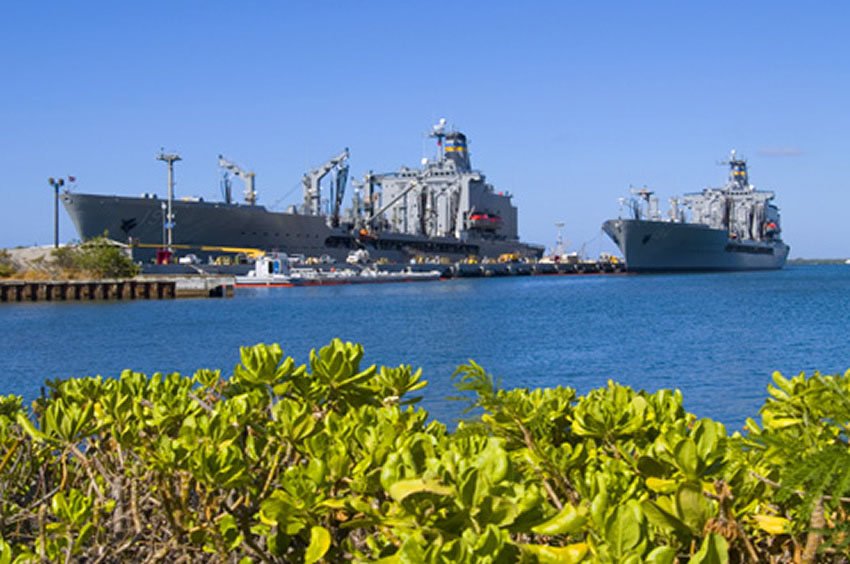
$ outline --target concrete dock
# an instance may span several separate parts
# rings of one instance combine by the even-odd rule
[[[230,277],[210,277],[194,276],[192,277],[115,279],[93,280],[41,280],[37,281],[19,280],[0,280],[0,303],[21,302],[57,301],[130,300],[155,300],[183,298],[233,297],[234,279]]]

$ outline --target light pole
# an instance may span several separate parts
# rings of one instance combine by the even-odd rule
[[[172,207],[173,197],[173,166],[174,162],[182,160],[178,154],[167,154],[162,151],[157,157],[157,159],[166,162],[168,166],[168,188],[166,228],[167,230],[167,249],[171,251],[173,240],[173,230],[174,224]]]
[[[49,184],[54,188],[54,248],[59,248],[59,216],[58,212],[59,190],[64,184],[64,178],[55,179],[51,176],[48,180]]]

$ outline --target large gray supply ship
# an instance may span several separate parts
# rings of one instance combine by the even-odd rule
[[[728,271],[781,269],[785,263],[790,248],[781,240],[780,215],[777,206],[772,203],[774,192],[756,190],[749,182],[746,161],[739,158],[733,150],[727,164],[731,167],[729,180],[723,188],[707,188],[698,193],[688,194],[680,199],[672,198],[668,218],[662,219],[658,206],[658,200],[646,189],[632,192],[637,196],[627,201],[631,217],[608,220],[603,225],[603,229],[623,253],[627,270],[632,272],[695,271]]]
[[[543,247],[519,242],[517,212],[509,193],[497,192],[481,172],[472,169],[465,134],[447,130],[444,119],[429,132],[437,145],[437,157],[423,160],[420,168],[402,167],[399,171],[385,174],[367,173],[362,182],[356,183],[350,209],[341,209],[348,176],[348,149],[303,176],[303,203],[284,212],[271,211],[256,203],[253,174],[219,156],[219,164],[224,170],[224,202],[205,202],[200,199],[160,198],[149,193],[139,197],[85,194],[65,192],[62,201],[82,240],[108,232],[111,238],[132,241],[138,248],[167,246],[166,231],[174,247],[190,249],[198,255],[214,254],[214,247],[257,249],[318,258],[324,255],[343,261],[352,250],[365,249],[371,258],[400,262],[417,257],[444,257],[455,260],[470,256],[493,257],[509,253],[532,258],[542,257]],[[229,173],[246,182],[245,203],[232,203]],[[177,155],[160,155],[172,167]],[[323,196],[323,180],[329,180],[328,194]],[[171,204],[170,222],[167,203]]]

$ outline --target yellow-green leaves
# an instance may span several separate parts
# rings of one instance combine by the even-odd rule
[[[20,561],[196,559],[202,555],[226,562],[269,556],[281,561],[488,562],[579,562],[672,564],[687,561],[709,564],[748,560],[779,561],[790,546],[804,543],[812,507],[819,499],[829,517],[820,531],[836,547],[850,530],[841,498],[850,495],[850,376],[776,377],[759,423],[748,421],[746,434],[728,437],[722,424],[685,413],[679,391],[644,392],[611,383],[580,398],[569,388],[502,390],[482,367],[472,362],[458,370],[460,389],[478,396],[471,402],[481,413],[452,430],[411,406],[409,394],[425,387],[421,372],[408,366],[361,368],[363,347],[337,340],[311,353],[309,365],[297,366],[276,344],[242,348],[240,364],[229,378],[214,370],[198,370],[195,375],[122,373],[119,378],[83,378],[49,383],[51,391],[28,412],[17,397],[0,399],[0,564],[14,557]]]
[[[443,496],[447,496],[453,493],[452,489],[433,481],[421,479],[412,479],[410,480],[403,480],[396,482],[389,487],[389,493],[396,501],[402,501],[406,498],[411,495],[422,493],[428,493]]]
[[[773,535],[787,534],[790,530],[791,522],[786,518],[774,515],[756,514],[752,516],[757,527],[761,530]]]
[[[646,564],[673,564],[676,560],[676,550],[669,546],[658,546],[649,552],[645,559]]]
[[[12,560],[12,547],[7,543],[0,537],[0,564],[11,564]]]
[[[236,366],[233,377],[234,382],[252,385],[264,385],[271,386],[281,383],[294,370],[294,361],[290,356],[282,361],[283,352],[279,344],[267,345],[260,344],[252,347],[241,347],[240,352],[241,364]]]
[[[678,485],[678,481],[673,479],[664,479],[652,477],[646,478],[646,486],[654,492],[667,494],[676,491]]]
[[[714,509],[700,488],[691,484],[687,483],[681,485],[675,496],[675,504],[677,516],[691,529],[694,534],[699,534],[703,529],[709,517],[714,514]]]
[[[583,507],[575,507],[568,504],[563,509],[550,519],[538,525],[532,527],[532,532],[543,535],[555,535],[572,534],[580,531],[588,521],[588,510]]]
[[[86,524],[91,518],[91,513],[93,502],[89,497],[85,496],[79,491],[72,488],[67,496],[63,492],[59,492],[54,495],[51,500],[51,508],[53,513],[59,521],[65,523],[70,526],[78,528]]]
[[[312,526],[310,533],[310,542],[304,556],[304,560],[305,564],[312,564],[319,561],[327,552],[331,544],[331,538],[328,530],[320,526]]]
[[[632,551],[643,541],[643,515],[638,504],[634,501],[618,507],[609,518],[604,531],[605,539],[608,544],[608,549],[616,562],[624,562],[628,557],[639,556],[644,551],[640,550],[636,554]]]
[[[585,543],[581,542],[563,546],[556,546],[525,544],[520,545],[522,552],[532,555],[542,564],[576,564],[582,561],[588,553],[590,547]]]
[[[714,533],[710,533],[705,538],[699,550],[690,560],[689,564],[728,564],[729,559],[728,554],[728,544],[725,538],[718,534]]]
[[[37,429],[30,419],[23,412],[19,412],[16,417],[16,421],[25,432],[35,441],[39,442],[44,441],[47,437],[41,430]]]
[[[646,399],[632,390],[609,381],[607,388],[592,391],[584,398],[580,400],[574,412],[573,430],[577,435],[603,439],[614,439],[627,437],[638,431],[649,421],[655,418]]]
[[[698,461],[696,450],[696,446],[693,440],[689,438],[685,438],[679,442],[676,446],[674,454],[675,460],[679,468],[688,479],[697,479]]]
[[[60,398],[51,403],[44,412],[43,431],[47,436],[65,443],[73,443],[82,439],[95,425],[95,420],[93,416],[93,402],[89,400],[82,404],[76,402],[70,403]]]

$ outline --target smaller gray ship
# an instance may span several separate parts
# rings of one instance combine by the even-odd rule
[[[609,220],[603,224],[603,229],[623,253],[627,270],[631,272],[726,271],[781,269],[785,264],[790,247],[782,241],[779,209],[773,202],[774,192],[757,190],[749,183],[747,163],[733,150],[728,161],[730,176],[726,185],[719,188],[707,188],[698,193],[687,194],[680,198],[671,198],[668,217],[664,218],[659,210],[658,199],[648,189],[632,190],[633,196],[628,201],[621,199],[621,205],[626,203],[630,217]]]

